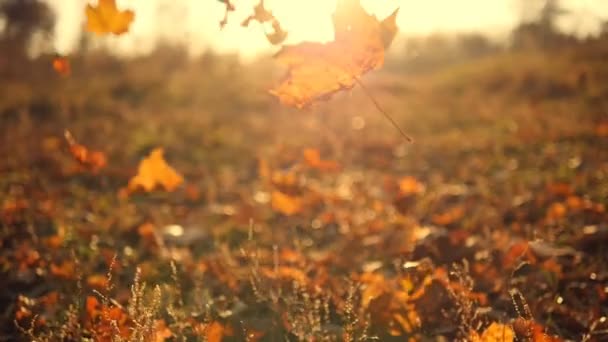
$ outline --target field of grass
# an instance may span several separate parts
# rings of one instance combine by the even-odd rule
[[[283,107],[265,91],[281,76],[268,57],[245,65],[233,56],[206,55],[190,61],[179,49],[165,48],[149,56],[125,61],[97,54],[73,57],[71,77],[55,75],[45,57],[4,72],[0,85],[0,266],[3,289],[0,293],[0,340],[73,341],[239,341],[332,340],[431,341],[462,340],[497,341],[602,341],[608,338],[608,110],[608,43],[591,42],[550,51],[507,52],[415,74],[400,72],[398,62],[363,79],[372,94],[416,142],[407,144],[380,114],[365,94],[358,88],[304,111]],[[158,191],[121,196],[121,191],[137,171],[138,162],[156,147],[163,147],[168,163],[184,176],[185,183],[174,192]],[[79,143],[106,154],[109,165],[95,173],[73,160],[63,136],[68,129]],[[306,152],[318,151],[323,162],[316,164],[305,158]],[[277,192],[285,197],[281,203],[272,202]]]

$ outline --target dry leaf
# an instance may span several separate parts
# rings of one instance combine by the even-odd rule
[[[57,56],[53,59],[52,64],[53,68],[58,75],[66,77],[71,74],[71,66],[69,60],[64,56]]]
[[[510,342],[514,341],[515,335],[513,330],[510,326],[494,322],[480,335],[474,332],[472,333],[471,340],[481,342]]]
[[[375,17],[365,12],[358,0],[339,0],[333,17],[334,27],[334,41],[327,43],[313,43],[307,42],[292,46],[285,46],[275,56],[276,60],[288,67],[287,74],[281,84],[269,92],[278,97],[282,103],[300,108],[305,107],[317,100],[328,98],[336,92],[352,88],[360,76],[383,65],[385,49],[389,46],[396,32],[396,11],[381,22]]]
[[[262,24],[267,23],[271,23],[272,27],[272,32],[266,34],[267,38],[271,44],[279,44],[285,40],[287,36],[287,32],[283,30],[283,29],[278,21],[270,11],[265,8],[264,4],[264,0],[260,0],[260,1],[254,8],[254,13],[252,14],[243,21],[241,25],[246,27],[253,21],[257,21]]]
[[[414,177],[410,176],[406,176],[399,181],[399,195],[410,195],[417,194],[421,193],[425,191],[425,186]]]
[[[224,334],[224,326],[220,323],[216,321],[213,321],[213,322],[206,326],[205,333],[206,338],[208,342],[221,342]]]
[[[279,191],[273,191],[271,197],[271,205],[274,210],[283,214],[289,216],[302,212],[302,200],[298,197],[287,195]]]
[[[341,168],[337,162],[329,160],[323,160],[321,159],[319,150],[312,148],[308,148],[303,151],[304,160],[309,167],[315,168],[321,171],[330,172],[337,171]]]
[[[82,165],[94,172],[96,172],[103,168],[107,165],[107,161],[106,157],[104,153],[100,151],[94,151],[90,150],[83,145],[79,144],[74,138],[69,131],[66,130],[64,134],[66,140],[69,146],[69,150],[72,156]]]
[[[175,190],[183,182],[183,178],[180,174],[167,164],[163,157],[163,148],[156,148],[151,152],[149,156],[140,162],[137,175],[130,180],[127,187],[127,191],[131,193],[141,188],[142,189],[147,192],[151,192],[158,186],[162,186],[165,190],[170,192]]]
[[[131,23],[134,18],[134,12],[130,10],[119,10],[116,6],[115,0],[99,0],[97,6],[87,5],[85,12],[87,20],[86,30],[100,35],[110,33],[118,35],[127,32]]]

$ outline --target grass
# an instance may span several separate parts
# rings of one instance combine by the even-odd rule
[[[608,293],[605,252],[608,187],[608,139],[598,128],[607,124],[608,72],[606,43],[588,42],[548,52],[538,51],[507,52],[415,74],[380,71],[362,80],[373,95],[416,142],[410,145],[389,125],[359,88],[303,112],[282,107],[264,91],[280,75],[268,59],[242,65],[234,56],[208,55],[189,61],[180,50],[164,48],[150,56],[123,61],[99,54],[72,57],[73,75],[66,79],[53,74],[46,58],[34,61],[0,83],[1,154],[0,171],[1,272],[6,285],[0,299],[3,308],[0,338],[21,340],[234,341],[323,340],[471,340],[497,321],[513,331],[518,340],[563,339],[598,341],[605,337]],[[117,193],[136,172],[138,162],[157,146],[163,147],[169,163],[184,175],[187,184],[171,194],[160,191],[121,198]],[[71,158],[61,137],[68,128],[80,143],[107,154],[109,166],[95,175],[82,169]],[[304,204],[295,215],[280,214],[268,200],[274,190],[297,196]],[[301,159],[304,148],[318,149],[323,159],[336,161],[341,169],[337,173],[308,167]],[[409,175],[422,186],[415,191],[400,190],[399,181]]]

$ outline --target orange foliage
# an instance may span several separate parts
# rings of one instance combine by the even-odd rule
[[[303,209],[303,204],[301,198],[285,194],[279,191],[273,191],[271,197],[271,205],[274,210],[288,216],[291,216],[301,212]]]
[[[163,157],[163,148],[156,148],[151,152],[149,156],[140,162],[137,175],[130,180],[127,186],[127,191],[131,193],[136,191],[140,188],[147,192],[151,192],[159,185],[169,192],[174,191],[177,187],[183,183],[183,178],[180,174],[167,164]]]
[[[414,177],[410,176],[406,176],[399,181],[399,195],[405,195],[418,194],[424,192],[425,186]]]
[[[86,327],[94,329],[97,341],[112,341],[116,333],[115,329],[113,326],[114,322],[118,330],[120,337],[128,339],[131,334],[131,322],[126,312],[118,306],[107,306],[102,303],[94,296],[87,296],[85,301],[86,319]]]
[[[278,62],[287,66],[288,70],[281,84],[272,89],[270,93],[278,97],[282,103],[300,108],[306,107],[316,100],[325,99],[339,91],[352,88],[358,81],[360,76],[383,65],[385,49],[389,46],[397,31],[396,20],[397,11],[380,22],[376,17],[369,14],[363,9],[358,0],[339,0],[333,17],[334,27],[334,41],[326,43],[316,43],[306,42],[296,45],[283,47],[275,56]]]
[[[53,59],[52,64],[53,68],[57,74],[58,74],[65,77],[70,75],[71,73],[71,66],[69,60],[64,56],[58,56]]]
[[[134,12],[130,10],[126,10],[120,11],[116,6],[115,0],[99,0],[97,6],[93,6],[89,4],[86,6],[85,13],[87,20],[86,27],[87,31],[102,35],[110,33],[118,35],[127,32],[134,17]]]
[[[436,214],[432,216],[432,223],[439,225],[449,225],[454,223],[458,221],[464,217],[464,208],[461,206],[455,206],[440,214]]]
[[[96,172],[103,168],[107,165],[107,161],[106,157],[104,153],[100,151],[93,151],[82,145],[77,142],[70,132],[66,130],[64,134],[66,140],[69,146],[69,150],[74,159],[80,163],[83,166],[89,169],[93,172]]]
[[[515,338],[515,334],[512,328],[508,325],[498,323],[494,322],[487,328],[484,331],[480,336],[477,332],[472,332],[470,338],[471,341],[480,342],[512,342]]]
[[[303,152],[304,161],[309,167],[317,169],[321,171],[329,172],[340,171],[340,166],[336,161],[326,160],[321,160],[320,153],[318,149],[310,148],[306,148]]]

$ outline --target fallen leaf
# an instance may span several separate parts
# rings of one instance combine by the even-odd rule
[[[64,56],[55,56],[57,57],[53,58],[52,65],[55,72],[61,76],[68,77],[71,73],[71,66],[69,60]]]
[[[464,208],[461,206],[455,206],[442,213],[433,215],[432,218],[432,222],[437,225],[446,226],[454,223],[458,221],[464,217]]]
[[[149,156],[140,162],[137,175],[130,180],[127,186],[127,191],[130,193],[142,189],[147,192],[150,192],[159,186],[163,187],[168,192],[174,191],[177,187],[183,183],[183,178],[180,174],[167,164],[163,157],[163,148],[156,148],[151,152]]]
[[[95,33],[99,35],[110,33],[118,35],[122,34],[128,31],[131,24],[134,18],[134,12],[130,10],[119,10],[116,5],[115,0],[99,0],[97,6],[87,5],[85,12],[87,20],[87,24],[86,27],[87,31]]]
[[[482,342],[510,342],[514,341],[515,335],[513,329],[507,325],[494,322],[489,327],[485,329],[483,333],[480,335],[474,332],[471,337],[471,341]]]
[[[418,194],[424,192],[425,186],[414,177],[410,176],[406,176],[399,181],[399,194],[404,196]]]
[[[285,194],[279,191],[273,191],[271,197],[271,205],[274,210],[283,214],[289,216],[302,212],[302,202],[301,198]]]
[[[221,342],[224,334],[224,326],[220,323],[216,321],[214,321],[205,327],[205,335],[208,342]]]
[[[278,97],[282,103],[300,108],[306,107],[316,100],[327,99],[338,91],[352,88],[358,81],[360,76],[383,65],[385,49],[389,46],[395,36],[397,27],[395,23],[397,10],[381,22],[376,17],[369,14],[363,9],[358,0],[339,0],[333,17],[334,27],[334,40],[327,43],[316,43],[306,42],[296,45],[283,47],[275,56],[278,62],[287,66],[287,73],[282,82],[269,92]]]
[[[306,148],[303,152],[304,161],[309,167],[317,169],[321,171],[328,172],[332,172],[337,171],[341,168],[337,162],[329,160],[321,160],[320,153],[318,149],[310,148]]]
[[[65,138],[68,144],[70,153],[76,161],[77,161],[83,166],[89,169],[93,172],[96,172],[103,168],[107,165],[107,159],[104,153],[100,151],[94,151],[89,149],[83,145],[79,144],[75,139],[70,132],[66,130],[64,133]]]

